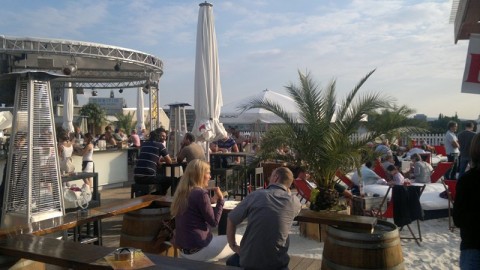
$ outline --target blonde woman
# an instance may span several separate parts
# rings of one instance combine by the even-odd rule
[[[176,189],[171,207],[171,213],[175,218],[175,245],[181,249],[180,257],[200,261],[216,261],[228,257],[234,253],[228,246],[226,235],[217,236],[213,236],[210,228],[217,226],[222,215],[224,200],[221,190],[217,187],[213,188],[214,195],[211,199],[207,188],[210,177],[210,165],[204,161],[195,159],[189,162],[181,179]],[[217,204],[213,208],[211,204]],[[238,236],[240,240],[242,236]]]

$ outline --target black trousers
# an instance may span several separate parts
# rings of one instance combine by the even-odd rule
[[[166,195],[169,187],[171,186],[172,182],[170,177],[167,177],[163,175],[158,174],[155,176],[134,176],[134,179],[135,183],[140,184],[154,184],[158,186],[158,189],[156,193],[158,195]]]

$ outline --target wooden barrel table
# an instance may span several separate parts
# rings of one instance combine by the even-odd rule
[[[358,232],[352,230],[342,229],[332,226],[327,226],[326,235],[322,259],[322,269],[332,270],[337,269],[385,269],[398,270],[405,269],[402,252],[401,243],[397,226],[390,222],[379,220],[372,233]]]

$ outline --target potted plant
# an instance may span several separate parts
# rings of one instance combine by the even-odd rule
[[[373,132],[367,133],[363,136],[354,139],[351,135],[356,134],[360,123],[364,117],[374,110],[387,107],[391,100],[376,93],[371,93],[361,96],[357,96],[361,87],[372,74],[374,70],[366,75],[341,101],[337,100],[336,84],[334,79],[325,89],[320,89],[309,73],[305,74],[299,72],[299,85],[292,83],[286,87],[289,96],[294,100],[299,112],[298,116],[287,113],[280,105],[267,100],[263,101],[254,99],[241,107],[244,111],[255,108],[260,108],[269,111],[283,119],[284,123],[270,128],[262,138],[259,155],[259,159],[275,159],[289,162],[306,169],[316,183],[319,191],[317,197],[315,210],[329,209],[338,203],[339,194],[334,188],[336,181],[335,175],[337,170],[350,171],[355,168],[359,168],[362,162],[362,152],[367,148],[366,143],[377,135]],[[289,147],[291,154],[278,153],[276,149]]]

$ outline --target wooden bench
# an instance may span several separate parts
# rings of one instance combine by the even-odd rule
[[[85,215],[78,215],[79,212],[67,213],[66,215],[10,228],[0,229],[0,239],[10,235],[29,234],[42,235],[65,230],[90,222],[119,215],[153,205],[164,207],[169,207],[173,198],[156,195],[146,195],[139,197],[120,201],[107,204],[88,210]],[[318,212],[307,209],[302,209],[298,216],[294,219],[298,221],[321,224],[334,225],[346,228],[351,228],[367,232],[371,232],[376,224],[377,219],[373,217],[361,216],[355,216],[326,212]]]
[[[155,195],[148,195],[130,199],[128,199],[103,205],[102,206],[90,209],[84,212],[72,212],[68,213],[63,216],[17,226],[8,228],[0,229],[0,239],[14,235],[26,234],[43,235],[66,230],[88,223],[126,213],[132,211],[147,207],[153,204],[168,207],[171,203],[171,198]]]
[[[5,255],[33,260],[63,267],[67,267],[73,269],[113,269],[104,258],[115,250],[116,248],[81,244],[77,242],[59,240],[54,238],[43,237],[31,235],[18,235],[0,241],[0,254]],[[179,269],[220,270],[236,270],[240,268],[210,263],[195,261],[179,258],[174,258],[146,253],[145,254],[155,265],[141,269]]]
[[[65,241],[39,236],[68,229],[97,220],[111,217],[154,205],[162,207],[169,207],[173,198],[156,195],[147,195],[103,205],[87,211],[86,215],[77,215],[77,213],[69,213],[63,216],[15,227],[0,230],[0,254],[17,257],[78,269],[85,269],[87,264],[89,269],[111,269],[110,266],[100,264],[104,257],[115,249],[114,248],[86,245],[75,242]],[[295,220],[303,222],[331,225],[352,229],[363,232],[371,232],[376,224],[377,219],[373,217],[346,215],[328,212],[317,212],[303,208]],[[173,258],[148,254],[149,257],[157,266],[144,269],[159,269],[161,264],[162,269],[238,269],[238,268],[206,263],[194,262]],[[299,264],[303,264],[317,265],[319,261],[313,262],[300,261]]]

